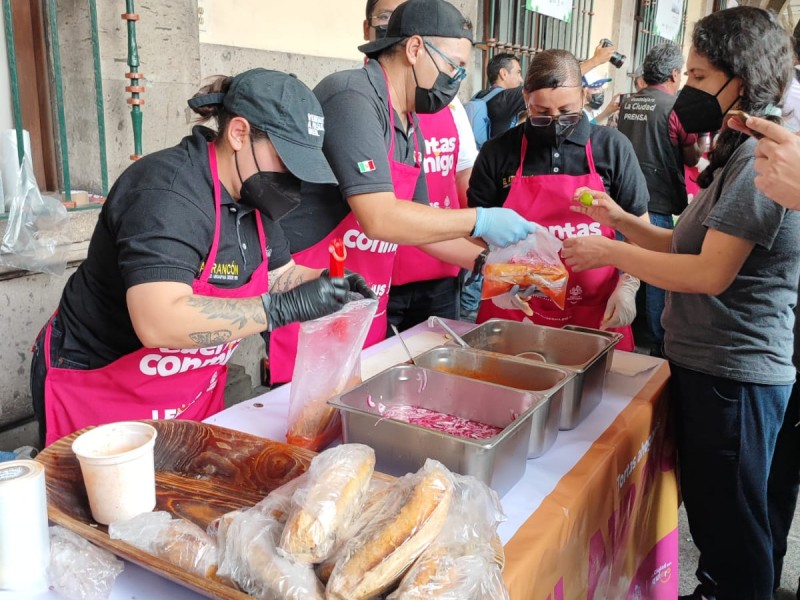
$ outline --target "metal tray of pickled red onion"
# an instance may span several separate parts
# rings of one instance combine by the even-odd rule
[[[529,409],[544,398],[541,393],[519,390],[411,365],[397,365],[378,374],[345,393],[328,401],[341,411],[343,425],[343,439],[345,443],[363,443],[372,447],[376,454],[376,469],[385,473],[398,476],[418,470],[428,458],[434,458],[454,472],[477,477],[502,495],[516,483],[525,472],[533,412]],[[463,437],[477,433],[485,437],[477,438]]]
[[[414,361],[417,366],[436,370],[493,384],[531,392],[533,403],[528,409],[531,413],[531,433],[527,455],[528,459],[540,457],[554,444],[558,433],[565,390],[570,391],[569,385],[576,374],[573,370],[478,350],[444,346],[432,349],[416,357]]]

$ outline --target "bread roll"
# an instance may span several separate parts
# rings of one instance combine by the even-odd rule
[[[385,502],[389,499],[392,486],[386,481],[372,479],[365,499],[358,513],[349,526],[341,532],[335,547],[330,556],[316,567],[316,572],[322,583],[327,583],[336,564],[342,557],[348,541],[356,536],[361,531],[368,527],[373,520],[381,515]]]
[[[387,590],[409,567],[441,531],[447,518],[453,490],[452,482],[449,472],[439,463],[429,462],[421,471],[412,476],[399,480],[392,493],[396,493],[397,502],[388,502],[385,506],[387,515],[374,521],[372,525],[348,543],[345,557],[336,566],[327,585],[327,598],[333,600],[357,600],[370,598]]]
[[[350,524],[360,507],[371,480],[375,462],[374,452],[370,447],[359,444],[346,444],[327,451],[314,458],[308,472],[308,481],[296,491],[293,497],[293,510],[288,517],[280,545],[281,550],[299,562],[318,563],[328,558],[334,548],[338,535]]]
[[[217,571],[217,548],[216,541],[198,526],[191,522],[178,518],[173,519],[169,513],[162,511],[141,514],[127,521],[115,522],[109,526],[109,536],[113,539],[120,539],[152,555],[165,560],[186,571],[205,577],[212,577]]]

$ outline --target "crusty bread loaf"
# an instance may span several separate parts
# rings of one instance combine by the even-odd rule
[[[212,577],[216,572],[216,558],[217,548],[215,540],[195,524],[181,519],[173,519],[158,535],[153,541],[152,548],[153,554],[168,561],[183,570],[205,577]]]
[[[368,526],[376,518],[380,515],[384,504],[390,496],[393,487],[387,482],[373,479],[368,492],[357,515],[346,529],[342,533],[335,547],[330,556],[316,567],[316,572],[322,583],[327,583],[337,562],[341,558],[346,546],[347,542]]]
[[[370,598],[387,590],[409,567],[441,531],[447,518],[453,491],[452,482],[448,473],[441,465],[423,470],[413,476],[413,484],[406,486],[405,493],[399,504],[399,510],[373,522],[374,527],[367,529],[348,544],[347,555],[336,566],[327,585],[327,599],[332,600],[357,600]]]
[[[367,446],[359,444],[346,444],[327,451],[315,457],[309,470],[308,483],[294,494],[294,509],[287,519],[280,546],[283,551],[298,561],[308,563],[320,563],[332,553],[339,533],[348,526],[359,509],[370,483],[375,463],[374,451]]]
[[[262,521],[263,526],[255,531],[253,536],[241,547],[241,559],[247,564],[243,573],[248,573],[246,578],[239,577],[237,583],[249,582],[245,591],[260,598],[279,598],[287,600],[324,600],[324,590],[310,565],[298,563],[289,558],[281,556],[277,551],[276,545],[280,538],[281,524],[259,515],[251,527]]]

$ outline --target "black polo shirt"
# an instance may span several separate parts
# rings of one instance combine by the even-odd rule
[[[310,247],[328,235],[350,211],[346,198],[356,195],[394,191],[387,155],[393,135],[395,140],[394,159],[409,165],[419,164],[418,152],[424,152],[424,141],[415,114],[406,131],[396,111],[394,117],[394,131],[390,130],[387,87],[382,68],[376,60],[369,60],[365,67],[337,72],[326,77],[314,89],[325,115],[324,153],[338,181],[339,186],[312,184],[303,184],[301,205],[280,222],[293,253]],[[428,205],[428,198],[424,175],[421,168],[413,200]],[[414,144],[415,131],[418,147]]]
[[[206,139],[214,134],[204,127],[194,127],[192,135],[183,139],[179,145],[145,156],[126,169],[114,185],[100,213],[85,260],[67,282],[60,302],[59,317],[66,332],[64,349],[76,362],[96,369],[142,347],[134,331],[126,304],[126,289],[138,284],[165,281],[191,284],[200,273],[212,244],[215,225],[215,211]],[[221,288],[237,288],[248,282],[253,272],[262,262],[256,219],[261,217],[266,236],[270,271],[285,265],[291,260],[287,243],[279,228],[256,211],[237,205],[223,186],[221,190],[220,243],[210,283]]]
[[[584,115],[569,137],[557,149],[533,135],[528,135],[528,144],[523,171],[524,176],[551,174],[584,175],[589,173],[589,167],[586,157],[586,145],[590,138],[596,170],[603,180],[607,192],[624,210],[637,216],[646,213],[649,198],[646,183],[630,141],[615,129],[590,124]],[[504,205],[520,162],[521,141],[527,127],[522,124],[487,142],[482,148],[473,168],[468,193],[469,206],[494,207]]]

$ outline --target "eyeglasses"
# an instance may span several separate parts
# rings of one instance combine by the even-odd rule
[[[528,121],[532,126],[543,127],[550,125],[551,123],[556,122],[561,125],[568,126],[577,124],[581,118],[581,113],[566,113],[568,114],[554,115],[536,115],[528,117]]]
[[[459,82],[466,78],[467,72],[465,68],[460,66],[430,43],[427,40],[423,40],[426,48],[433,51],[447,62],[455,70],[453,74],[449,75],[451,82]],[[438,65],[434,62],[435,67],[439,70]]]
[[[387,11],[381,13],[377,15],[369,16],[370,25],[375,26],[375,23],[382,25],[387,24],[393,12]]]

